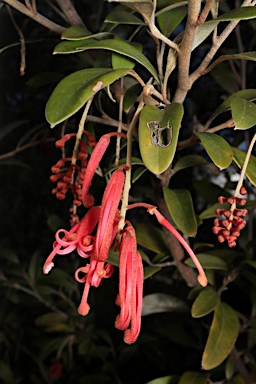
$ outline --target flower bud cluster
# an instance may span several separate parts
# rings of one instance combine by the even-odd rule
[[[221,196],[218,198],[218,202],[221,204],[227,203],[231,205],[229,209],[216,209],[216,216],[224,216],[224,218],[216,218],[214,221],[213,233],[217,236],[219,242],[221,243],[226,240],[231,248],[236,246],[237,239],[240,235],[240,231],[245,227],[246,221],[242,217],[247,215],[248,213],[247,209],[236,208],[236,203],[243,207],[246,203],[246,199],[234,196],[228,198]],[[246,189],[242,186],[239,193],[243,196],[247,194]]]
[[[58,199],[61,200],[65,199],[67,193],[70,188],[74,197],[73,205],[78,206],[82,205],[81,196],[82,192],[82,188],[85,172],[87,165],[87,159],[88,155],[86,146],[88,145],[89,147],[94,148],[96,144],[94,137],[88,132],[84,131],[87,136],[87,143],[81,140],[80,140],[78,152],[76,158],[76,163],[73,165],[71,157],[65,157],[58,161],[51,169],[53,174],[49,177],[52,182],[57,182],[57,186],[52,190],[52,193],[55,194]],[[67,141],[76,136],[76,134],[74,133],[64,135],[60,140],[58,140],[55,144],[57,148],[64,148]],[[77,163],[79,160],[79,166]]]

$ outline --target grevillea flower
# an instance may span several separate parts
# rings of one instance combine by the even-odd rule
[[[117,132],[113,132],[113,133],[103,135],[95,147],[87,165],[85,177],[83,182],[82,193],[82,199],[84,206],[88,208],[92,206],[94,204],[94,200],[93,196],[89,194],[89,190],[93,176],[94,176],[97,168],[110,142],[110,138],[113,136],[119,136],[126,137],[126,135],[122,133]]]
[[[117,316],[115,324],[116,328],[124,331],[124,341],[129,344],[135,342],[139,334],[141,325],[142,302],[143,290],[143,269],[141,257],[137,251],[135,231],[129,222],[123,233],[120,248],[119,271],[119,293],[116,300],[116,304],[120,306],[121,308],[120,314]]]
[[[75,274],[75,279],[81,283],[85,283],[84,289],[80,305],[79,304],[78,310],[79,314],[84,316],[87,315],[90,309],[88,302],[87,303],[90,288],[91,286],[98,287],[101,282],[103,278],[109,278],[112,274],[114,270],[114,265],[108,264],[104,265],[104,262],[99,262],[94,259],[91,256],[90,260],[90,264],[87,265],[78,269]],[[79,278],[79,273],[84,273],[85,275],[83,278]]]
[[[150,214],[154,214],[156,217],[159,223],[169,230],[176,238],[186,250],[190,256],[194,263],[199,273],[197,279],[200,285],[204,286],[205,287],[207,285],[208,281],[204,271],[199,261],[193,251],[188,244],[184,239],[179,233],[163,215],[158,211],[156,207],[145,203],[134,203],[136,204],[132,204],[127,208],[130,209],[137,207],[143,207],[147,209]]]
[[[122,194],[125,178],[122,166],[112,174],[112,175],[104,192],[100,214],[99,222],[97,232],[95,238],[93,256],[97,261],[106,261],[108,257],[109,251],[114,238],[116,234],[116,226],[115,224],[118,213],[118,207]]]
[[[43,271],[46,275],[51,270],[54,265],[53,261],[52,261],[56,254],[63,255],[70,253],[76,249],[79,255],[84,258],[89,256],[88,254],[93,248],[92,242],[93,238],[92,239],[91,233],[95,227],[99,219],[100,211],[100,207],[94,206],[88,211],[81,221],[72,227],[70,231],[67,231],[63,229],[58,230],[55,236],[56,240],[53,245],[53,250],[45,262],[43,267]],[[60,238],[60,234],[64,234],[64,237]]]

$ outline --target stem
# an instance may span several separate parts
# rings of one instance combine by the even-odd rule
[[[236,348],[234,347],[230,353],[230,357],[231,357],[235,364],[235,365],[243,378],[249,383],[247,384],[254,384],[255,382],[255,380],[247,369],[238,352]]]
[[[38,23],[59,35],[65,30],[65,28],[53,22],[37,12],[35,15],[23,4],[19,1],[17,0],[4,0],[4,2],[20,12],[25,15],[29,17]]]
[[[119,115],[118,120],[119,118],[118,125],[118,130],[116,131],[121,132],[122,130],[122,118],[123,108],[124,90],[124,82],[122,77],[120,80],[120,89],[119,108]],[[120,147],[121,137],[119,136],[117,136],[116,145],[116,151],[115,166],[118,166],[118,164],[120,157]]]
[[[76,164],[77,156],[81,138],[84,130],[84,126],[87,116],[88,113],[93,100],[93,97],[87,101],[82,117],[79,123],[78,131],[76,136],[76,140],[73,151],[72,157],[71,164],[75,165]]]
[[[142,98],[134,115],[127,133],[127,147],[126,164],[128,168],[126,172],[126,176],[125,181],[123,192],[122,203],[120,211],[120,216],[121,218],[118,225],[118,232],[119,232],[124,228],[125,222],[126,211],[127,209],[129,196],[129,192],[131,185],[131,179],[132,157],[132,149],[133,133],[135,128],[141,111],[144,105],[143,98]]]
[[[238,196],[240,190],[243,184],[243,181],[244,177],[249,161],[252,150],[256,140],[256,132],[253,137],[247,152],[245,159],[240,176],[239,181],[236,188],[235,192],[234,197]]]
[[[110,116],[102,117],[102,118],[91,115],[87,115],[87,121],[89,121],[101,124],[110,126],[117,127],[119,126],[119,121],[116,120],[109,117]],[[127,131],[128,129],[127,124],[122,123],[122,130],[123,130]]]
[[[21,76],[25,75],[26,61],[26,48],[24,35],[22,31],[19,27],[14,18],[10,7],[7,4],[7,10],[11,19],[12,22],[15,28],[18,33],[20,41],[21,46],[20,51],[21,55],[20,70],[20,74]]]

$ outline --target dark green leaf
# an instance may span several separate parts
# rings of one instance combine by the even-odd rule
[[[54,50],[54,53],[63,54],[75,53],[80,52],[91,49],[105,49],[129,57],[145,67],[153,76],[158,82],[159,80],[158,74],[153,66],[147,58],[131,44],[123,40],[113,39],[108,39],[99,41],[92,39],[83,39],[85,40],[73,41],[69,41],[63,42],[57,45]]]
[[[190,236],[195,236],[197,229],[197,222],[193,206],[193,202],[189,190],[172,190],[166,187],[163,188],[165,202],[166,202],[167,206],[173,220],[176,225],[185,235]]]
[[[105,20],[105,22],[110,23],[120,24],[139,25],[145,25],[145,22],[144,22],[135,15],[131,13],[125,11],[117,10],[114,9],[113,11],[108,14]]]
[[[214,316],[210,330],[210,332],[205,348],[202,359],[202,368],[208,370],[215,368],[223,362],[229,354],[234,346],[239,333],[239,321],[236,313],[230,306],[225,303],[220,303],[215,309]]]
[[[231,102],[231,109],[232,117],[234,121],[235,125],[235,129],[247,129],[253,127],[256,123],[256,106],[253,102],[238,98],[234,98]]]
[[[244,6],[246,7],[241,7],[234,9],[229,12],[222,15],[212,20],[207,21],[206,23],[213,23],[225,21],[240,20],[245,20],[249,19],[256,18],[256,10],[254,6]]]
[[[147,170],[147,168],[143,167],[139,167],[133,171],[132,178],[132,183],[135,183]]]
[[[15,120],[5,125],[1,126],[0,135],[0,141],[2,141],[6,136],[10,134],[17,128],[21,126],[25,125],[29,123],[29,120]]]
[[[213,133],[209,133],[205,132],[203,133],[196,133],[209,156],[215,164],[217,166],[221,169],[221,170],[226,168],[231,164],[233,155],[232,149],[231,147],[225,139]]]
[[[248,178],[253,185],[256,185],[256,157],[252,155],[251,154],[245,173]],[[241,169],[243,165],[245,160],[246,154],[245,152],[241,151],[236,148],[233,147],[233,158],[236,164],[237,164]]]
[[[174,168],[173,166],[173,171],[176,172],[180,171],[180,170],[188,168],[193,166],[204,165],[208,164],[208,161],[202,157],[198,155],[188,155],[181,158],[176,162]]]
[[[78,111],[85,103],[101,89],[112,83],[119,78],[125,76],[127,72],[127,69],[117,69],[117,70],[97,68],[92,68],[88,69],[84,69],[73,73],[62,80],[54,90],[50,97],[46,106],[46,117],[51,126],[52,127],[68,118]]]
[[[223,270],[227,270],[227,264],[220,258],[216,256],[204,253],[201,253],[196,255],[201,264],[204,269]],[[192,259],[189,258],[184,262],[188,265],[192,267],[195,267],[194,263],[193,263]]]
[[[168,37],[181,22],[183,20],[187,13],[187,8],[185,7],[179,7],[174,9],[163,12],[157,16],[157,18],[161,32],[166,36]]]
[[[168,168],[172,161],[175,154],[180,126],[183,115],[183,105],[174,102],[166,107],[165,111],[160,110],[156,107],[151,105],[146,105],[143,109],[140,115],[139,130],[139,142],[142,159],[146,167],[154,174],[160,174]],[[169,129],[165,129],[167,136],[166,140],[161,136],[162,143],[166,143],[167,147],[162,147],[158,145],[153,145],[153,136],[157,133],[152,133],[154,121],[158,122],[161,128],[169,126],[172,130],[172,139],[170,144],[168,146],[168,135]],[[147,123],[151,124],[150,130]]]
[[[161,267],[146,266],[144,269],[144,280],[145,280],[150,277],[154,275],[156,273],[162,269]]]
[[[141,93],[142,89],[140,84],[135,84],[129,88],[128,89],[125,94],[124,96],[123,107],[124,111],[127,113],[134,104],[138,97]]]
[[[199,294],[194,302],[192,306],[191,313],[194,318],[197,318],[202,317],[208,314],[214,310],[216,306],[220,303],[220,297],[216,291],[211,287],[205,287]]]
[[[2,248],[1,246],[0,253],[0,258],[3,259],[7,260],[7,261],[15,264],[19,264],[19,259],[17,254],[12,249]]]
[[[231,109],[231,102],[234,98],[238,98],[247,100],[251,101],[256,100],[256,89],[245,89],[247,90],[242,90],[235,93],[229,97],[216,109],[211,118],[210,121],[213,121],[218,115]]]
[[[163,293],[152,293],[154,294],[150,294],[143,297],[143,303],[142,316],[144,316],[156,313],[171,312],[186,312],[190,311],[188,306],[184,301],[177,297]]]
[[[238,85],[235,77],[232,71],[230,71],[230,67],[229,63],[224,62],[215,67],[211,70],[210,74],[217,83],[230,94],[233,94],[239,90],[239,86]]]
[[[138,244],[148,249],[158,253],[162,253],[161,252],[169,254],[169,251],[163,231],[162,231],[158,228],[151,225],[140,223],[142,224],[135,224],[136,235]]]
[[[185,372],[181,377],[178,383],[179,384],[205,384],[207,383],[210,376],[209,374],[204,374],[197,372],[191,372],[187,371],[189,372]]]

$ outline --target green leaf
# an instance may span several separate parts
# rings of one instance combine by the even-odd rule
[[[215,24],[210,24],[204,23],[199,27],[197,28],[194,40],[192,46],[192,51],[196,48],[212,33],[216,26]]]
[[[62,42],[56,46],[54,50],[54,54],[63,54],[76,53],[91,49],[104,49],[112,51],[131,58],[146,68],[153,76],[158,82],[159,80],[158,74],[154,67],[146,57],[136,48],[132,44],[127,42],[123,40],[113,39],[108,39],[99,41],[92,39],[83,39],[85,40],[73,41],[68,41]]]
[[[158,253],[165,253],[169,254],[169,248],[168,248],[164,234],[160,229],[151,225],[139,223],[138,223],[136,224],[135,225],[135,229],[136,233],[137,243],[145,248]]]
[[[161,174],[168,168],[172,161],[176,151],[177,144],[180,126],[184,111],[182,104],[174,103],[167,106],[164,111],[159,109],[155,106],[149,105],[144,106],[140,115],[139,128],[139,143],[142,159],[146,167],[154,174]],[[152,133],[152,124],[150,129],[147,125],[147,123],[153,124],[151,123],[156,120],[162,128],[168,125],[172,130],[172,139],[170,144],[168,145],[168,135],[165,143],[165,138],[161,136],[162,142],[167,145],[165,148],[158,145],[153,145],[152,135],[156,135]],[[168,133],[168,128],[162,132]]]
[[[187,8],[183,6],[184,7],[179,7],[174,9],[163,12],[157,16],[157,20],[161,31],[166,37],[169,37],[174,30],[181,22],[183,20],[187,13]]]
[[[231,102],[231,109],[232,117],[234,121],[235,125],[235,129],[247,129],[253,127],[256,123],[256,106],[253,102],[238,98],[234,98]]]
[[[134,60],[126,56],[122,55],[118,53],[113,52],[112,55],[112,66],[114,69],[125,68],[133,69],[136,63]],[[142,47],[140,44],[136,43],[132,43],[135,48],[139,50],[138,51],[142,52]]]
[[[74,40],[78,40],[86,38],[86,37],[91,35],[91,34],[87,29],[87,28],[76,25],[74,25],[64,31],[61,36],[61,39]]]
[[[68,118],[77,112],[91,97],[95,95],[98,90],[103,88],[114,82],[119,78],[125,76],[128,70],[126,69],[119,69],[115,70],[102,68],[92,68],[88,69],[84,69],[73,73],[63,79],[54,90],[49,99],[46,106],[46,117],[51,126],[52,127]]]
[[[154,10],[154,6],[152,1],[150,0],[134,0],[136,1],[130,0],[124,0],[126,1],[120,0],[111,0],[111,2],[117,2],[122,4],[134,10],[142,15],[146,21],[149,21],[150,20]]]
[[[159,267],[146,266],[144,269],[144,280],[145,280],[150,277],[154,275],[154,274],[158,272],[163,268]]]
[[[196,255],[199,261],[204,269],[223,270],[227,270],[228,268],[226,263],[220,258],[216,256],[204,253],[201,253]],[[193,262],[192,259],[188,258],[184,263],[192,267],[196,267],[195,266]]]
[[[163,377],[157,378],[151,381],[146,383],[147,384],[175,384],[177,383],[176,378],[177,377],[171,376],[167,376]]]
[[[203,133],[196,133],[209,156],[215,164],[215,165],[221,169],[221,170],[226,168],[231,164],[233,155],[232,149],[231,147],[225,139],[213,133],[209,133],[205,132]]]
[[[250,155],[250,157],[246,170],[245,174],[252,184],[256,186],[256,157],[252,155]],[[233,147],[233,159],[235,162],[239,167],[240,168],[242,168],[245,160],[246,154],[246,153],[242,151],[237,149],[238,148]]]
[[[146,316],[151,314],[167,312],[180,312],[184,313],[189,311],[189,307],[188,306],[184,301],[177,297],[163,293],[152,293],[154,294],[150,294],[143,297],[143,301],[142,316]]]
[[[19,264],[19,259],[17,254],[12,249],[4,248],[1,247],[0,254],[1,259],[3,260],[3,259],[7,260],[7,261],[15,264]]]
[[[139,25],[146,25],[145,22],[140,19],[135,15],[126,11],[117,9],[119,10],[114,9],[113,11],[108,14],[104,22],[118,24]]]
[[[219,305],[220,301],[220,297],[216,291],[211,287],[205,287],[200,293],[197,297],[192,306],[191,313],[193,318],[199,318],[204,316],[208,314],[214,310],[217,305]]]
[[[180,189],[172,190],[166,187],[163,188],[165,202],[166,202],[168,209],[175,224],[185,235],[190,236],[195,236],[197,231],[197,222],[193,206],[193,202],[189,191],[184,189]]]
[[[239,85],[238,87],[237,81],[232,71],[230,71],[230,67],[229,63],[224,62],[215,67],[211,70],[210,74],[215,81],[224,89],[228,92],[228,93],[233,94],[239,90]]]
[[[124,111],[127,113],[128,113],[130,109],[134,104],[138,97],[141,93],[142,89],[140,84],[134,84],[127,90],[124,96],[123,107]]]
[[[202,368],[208,370],[215,368],[223,362],[229,354],[234,346],[239,333],[239,321],[236,313],[230,306],[225,303],[220,303],[215,309],[214,313],[214,317],[211,325],[210,332],[205,348],[202,359]]]
[[[240,7],[232,10],[212,20],[207,21],[206,23],[213,23],[225,21],[240,20],[244,20],[256,18],[256,10],[254,6],[247,6],[245,7]]]
[[[194,166],[200,166],[208,164],[208,161],[202,157],[198,155],[186,155],[178,160],[173,168],[173,171],[176,172],[180,171],[180,170],[188,168]]]
[[[212,121],[220,114],[229,110],[230,110],[231,106],[231,102],[234,98],[238,98],[247,100],[251,101],[256,100],[256,89],[245,89],[247,90],[242,90],[235,93],[229,97],[216,109],[211,118],[210,121]]]
[[[64,318],[61,314],[54,312],[50,312],[45,314],[44,314],[36,318],[35,323],[38,326],[44,327],[61,323],[66,320]]]
[[[196,372],[191,372],[187,371],[189,372],[185,372],[181,377],[178,383],[179,384],[205,384],[207,383],[210,376],[209,374],[203,374]]]
[[[134,183],[148,170],[144,167],[140,167],[138,168],[133,171],[132,178],[132,183]]]

